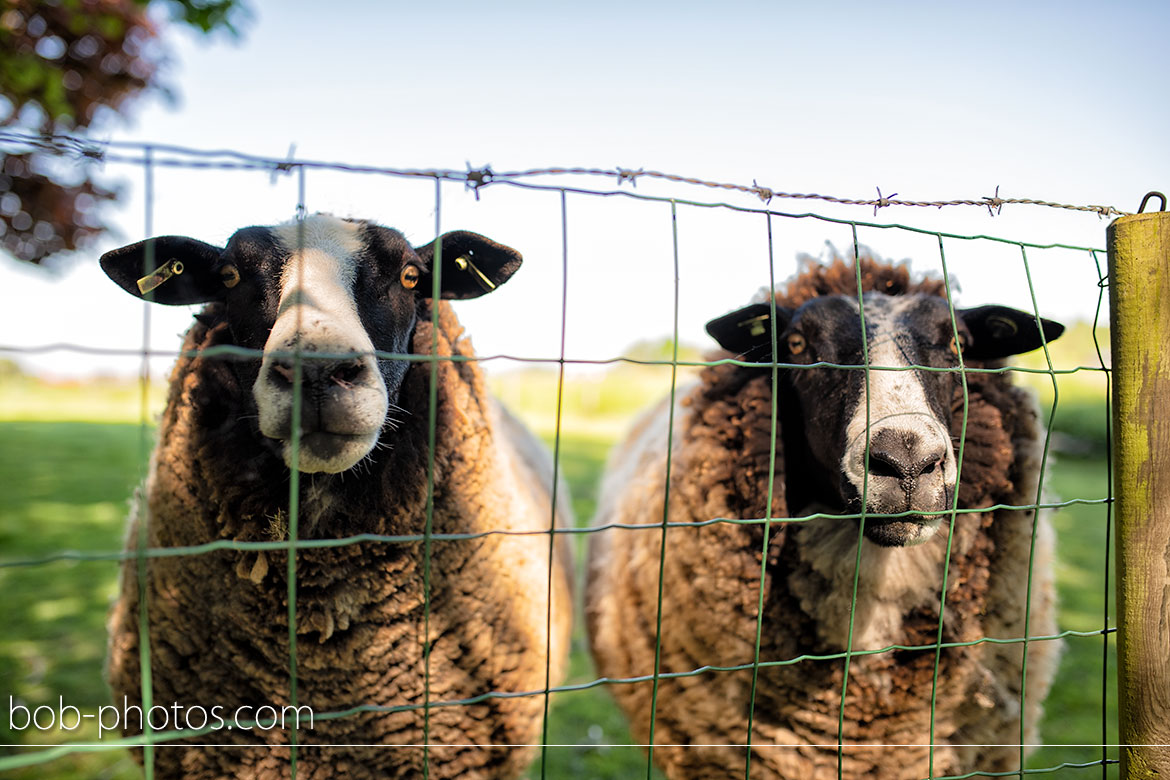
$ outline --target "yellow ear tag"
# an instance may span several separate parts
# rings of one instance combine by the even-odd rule
[[[754,337],[760,336],[766,334],[766,327],[765,323],[770,319],[770,315],[764,314],[737,323],[737,327],[750,327],[749,334]]]
[[[476,267],[467,256],[458,256],[455,261],[456,265],[460,270],[472,272],[480,286],[487,292],[493,291],[497,286]]]
[[[184,269],[183,263],[177,259],[172,259],[165,264],[159,267],[152,273],[137,280],[137,284],[138,288],[142,294],[148,293],[160,286],[174,276],[182,274]]]

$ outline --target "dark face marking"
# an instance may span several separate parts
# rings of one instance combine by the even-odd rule
[[[301,471],[337,473],[349,469],[373,450],[385,425],[392,423],[388,413],[392,397],[396,399],[406,365],[403,361],[378,360],[375,351],[404,352],[416,320],[415,294],[402,288],[399,279],[402,264],[415,255],[402,237],[389,231],[320,215],[272,230],[285,259],[279,275],[279,291],[272,326],[263,347],[265,353],[253,389],[262,434],[281,443],[284,460],[292,467],[292,419],[298,354],[301,384],[300,447],[296,464]]]
[[[338,473],[354,466],[372,452],[385,428],[394,426],[392,413],[410,362],[377,357],[375,353],[407,354],[424,301],[433,295],[432,259],[438,246],[442,253],[441,297],[473,298],[506,282],[522,263],[518,252],[474,233],[459,230],[414,250],[399,232],[370,223],[317,215],[273,228],[255,227],[239,230],[222,249],[185,237],[159,237],[115,250],[102,256],[102,267],[119,286],[138,297],[165,304],[218,303],[236,345],[263,352],[262,360],[233,361],[232,366],[244,386],[251,388],[260,431],[291,467],[293,389],[299,378],[301,391],[300,450],[296,464],[301,471]],[[184,269],[163,275],[156,269]]]
[[[940,524],[940,516],[924,514],[947,511],[955,496],[956,464],[950,438],[954,392],[961,379],[956,369],[960,352],[967,360],[994,361],[1033,350],[1060,337],[1062,324],[997,304],[953,311],[941,297],[921,293],[891,296],[871,291],[864,296],[865,344],[863,349],[861,312],[857,298],[842,295],[815,297],[796,310],[767,303],[755,303],[707,322],[707,331],[721,346],[746,361],[786,363],[809,365],[808,369],[780,369],[776,391],[782,417],[788,494],[797,510],[813,503],[830,503],[837,511],[866,509],[865,535],[884,547],[917,544],[929,538]],[[811,365],[830,362],[846,368]],[[907,513],[903,518],[875,516]]]
[[[954,494],[956,469],[950,438],[951,402],[958,374],[910,369],[906,366],[956,368],[958,358],[950,349],[954,334],[950,312],[943,298],[921,295],[893,297],[873,292],[865,296],[865,351],[858,302],[846,296],[818,297],[796,311],[781,336],[782,361],[797,363],[825,362],[850,366],[870,366],[869,374],[863,369],[818,367],[784,372],[802,409],[806,444],[823,472],[840,474],[836,484],[838,503],[856,513],[864,504],[866,512],[878,515],[946,511]],[[871,541],[884,546],[905,546],[927,541],[941,523],[938,515],[911,514],[898,518],[866,517],[865,534]],[[795,341],[801,349],[794,355],[789,345]],[[960,320],[960,339],[967,337]]]

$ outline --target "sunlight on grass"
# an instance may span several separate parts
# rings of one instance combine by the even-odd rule
[[[568,376],[564,383],[560,421],[561,432],[612,443],[624,433],[635,416],[653,402],[669,394],[671,386],[671,366],[620,365],[603,373]],[[546,368],[488,374],[489,390],[538,433],[550,438],[558,428],[557,406],[558,374]],[[680,387],[692,382],[698,371],[694,368],[680,367],[677,378]]]
[[[156,379],[148,385],[144,412],[142,387],[137,383],[118,379],[77,380],[54,382],[43,381],[35,378],[0,371],[0,421],[63,421],[115,423],[155,422],[165,405],[166,385]]]

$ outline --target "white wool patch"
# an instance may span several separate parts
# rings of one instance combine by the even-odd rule
[[[274,235],[290,256],[283,270],[281,282],[282,293],[278,320],[290,307],[309,301],[304,291],[312,290],[314,294],[311,300],[313,307],[334,311],[351,310],[356,314],[353,292],[357,274],[356,256],[363,248],[359,225],[327,215],[315,215],[300,222],[289,223],[273,228]]]
[[[316,215],[298,223],[290,223],[273,228],[273,233],[290,255],[282,273],[281,284],[282,289],[277,318],[265,347],[266,351],[291,348],[298,339],[314,351],[372,351],[372,344],[361,323],[354,297],[354,286],[357,274],[357,254],[363,249],[358,225],[325,215]]]
[[[346,435],[351,440],[336,452],[319,455],[305,438],[302,443],[298,465],[302,471],[340,472],[351,467],[376,444],[388,407],[387,390],[373,354],[373,342],[363,327],[355,298],[359,254],[363,248],[360,225],[325,215],[316,215],[299,222],[272,227],[273,234],[290,256],[281,274],[281,293],[277,316],[264,348],[264,364],[253,389],[259,414],[261,431],[268,436],[286,440],[285,457],[291,466],[291,450],[287,430],[292,413],[293,396],[282,383],[269,381],[275,354],[300,349],[305,355],[325,355],[341,360],[351,358],[361,361],[367,370],[347,385],[343,405],[348,419],[339,431],[335,428],[326,432]]]
[[[838,649],[848,648],[850,614],[853,618],[853,651],[882,649],[903,639],[903,617],[915,609],[928,608],[938,603],[946,548],[946,534],[933,535],[926,543],[913,548],[885,548],[870,544],[861,544],[861,575],[854,605],[853,590],[859,531],[855,523],[842,523],[833,517],[792,525],[792,538],[801,558],[828,582],[828,587],[802,603],[802,609],[817,618],[817,629],[821,639]],[[810,507],[797,514],[811,513],[819,507]]]
[[[916,302],[914,298],[867,297],[865,304],[865,319],[869,361],[868,394],[864,383],[846,428],[847,444],[842,463],[843,473],[861,496],[865,482],[865,455],[867,444],[873,433],[886,426],[916,434],[923,442],[936,441],[945,445],[944,477],[947,484],[953,485],[956,478],[956,465],[948,429],[938,419],[928,403],[919,372],[903,370],[880,370],[913,365],[898,340],[904,330],[899,321],[907,307]],[[867,398],[869,424],[867,429]]]

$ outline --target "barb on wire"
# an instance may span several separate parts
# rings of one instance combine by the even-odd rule
[[[998,216],[1001,212],[1004,201],[999,196],[999,185],[996,185],[995,193],[993,197],[984,196],[985,205],[987,206],[990,216]]]
[[[596,176],[616,178],[619,186],[628,181],[636,187],[638,179],[645,178],[748,194],[767,202],[775,198],[793,200],[816,200],[840,205],[869,206],[875,210],[894,206],[923,207],[978,206],[998,214],[1004,205],[1027,205],[1095,213],[1100,217],[1126,216],[1132,214],[1107,205],[1077,205],[1030,198],[1001,198],[997,187],[995,196],[972,199],[923,201],[898,199],[893,195],[883,196],[879,189],[877,198],[850,198],[814,193],[786,192],[761,185],[755,180],[749,185],[711,181],[650,170],[618,167],[614,169],[554,167],[495,173],[490,167],[462,171],[443,169],[408,169],[295,159],[266,158],[231,150],[203,150],[171,145],[107,141],[98,146],[88,139],[60,135],[44,136],[0,130],[0,143],[21,144],[38,148],[45,152],[121,163],[142,164],[145,158],[113,153],[117,150],[141,153],[149,146],[157,156],[152,163],[157,166],[187,167],[258,168],[282,172],[293,167],[326,169],[349,172],[442,179],[463,182],[478,195],[482,188],[497,182],[514,182],[540,176]]]
[[[490,164],[480,169],[473,169],[468,161],[467,163],[466,182],[466,187],[474,192],[477,201],[480,196],[479,192],[481,188],[491,183],[494,177]]]
[[[619,186],[626,181],[630,181],[632,185],[636,188],[637,184],[637,178],[644,174],[644,170],[640,168],[636,170],[628,169],[617,167],[617,177]]]
[[[769,188],[759,185],[755,179],[753,179],[752,189],[761,200],[766,204],[770,203],[775,193]]]
[[[875,218],[879,208],[889,207],[894,201],[890,200],[898,193],[894,193],[887,197],[883,197],[881,192],[880,187],[876,187],[878,198],[874,205],[874,209],[873,211]]]
[[[100,148],[96,146],[87,144],[79,147],[78,152],[79,156],[89,159],[100,161],[104,158],[104,151]]]
[[[95,142],[90,139],[63,135],[38,135],[12,131],[0,131],[0,142],[19,144],[30,147],[43,153],[56,154],[60,156],[83,158],[99,161],[103,160],[106,153],[99,142]]]
[[[284,162],[276,163],[273,167],[271,181],[275,183],[277,176],[281,174],[290,174],[296,164],[295,154],[296,148],[296,144],[291,142]]]

